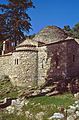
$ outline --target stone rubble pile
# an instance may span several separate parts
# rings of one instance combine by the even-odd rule
[[[23,91],[25,92],[22,91],[19,96],[22,97],[28,98],[32,97],[41,96],[46,96],[44,95],[49,96],[51,96],[66,93],[64,92],[69,92],[73,94],[77,93],[78,91],[79,93],[79,85],[77,79],[75,83],[69,83],[68,81],[66,84],[64,80],[64,82],[62,81],[56,81],[51,84],[47,83],[49,82],[44,83],[46,84],[37,89],[30,89]]]
[[[15,100],[13,100],[11,101],[11,105],[5,108],[6,111],[10,114],[15,112],[16,110],[18,115],[18,113],[21,114],[22,110],[23,105],[24,107],[25,102],[23,99],[22,102],[19,98]]]
[[[7,114],[8,113],[11,114],[15,112],[15,111],[20,112],[22,111],[22,108],[23,106],[28,104],[28,101],[23,100],[25,99],[15,98],[16,99],[9,98],[5,98],[4,100],[0,102],[0,110],[5,110]]]
[[[33,90],[35,89],[31,89],[27,91],[26,89],[25,91],[20,93],[19,96],[19,97],[23,97],[27,98],[39,96],[46,96],[44,95],[48,96],[52,96],[55,95],[60,94],[60,90],[59,92],[56,88],[57,88],[57,85],[56,84],[51,86],[45,86],[47,87],[40,89],[42,88],[37,89]]]

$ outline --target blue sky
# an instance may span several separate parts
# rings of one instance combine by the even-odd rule
[[[32,21],[31,21],[33,29],[34,30],[29,33],[37,33],[39,30],[48,25],[55,25],[61,27],[63,27],[65,25],[70,25],[71,27],[75,25],[75,24],[79,22],[79,0],[33,0],[34,4],[37,7],[34,9],[29,10],[29,14],[31,17]]]
[[[72,27],[77,23],[79,22],[79,0],[33,0],[33,2],[36,8],[34,9],[30,9],[27,11],[32,20],[31,21],[32,26],[33,30],[31,30],[29,34],[37,33],[38,32],[43,28],[46,26],[51,25],[55,25],[61,27],[62,29],[64,25],[70,25]],[[0,0],[0,2],[3,2],[3,0]],[[4,0],[4,2],[5,4],[5,0]]]

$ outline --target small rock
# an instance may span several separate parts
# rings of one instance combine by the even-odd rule
[[[64,117],[64,115],[60,113],[54,113],[53,116],[50,117],[49,120],[56,119],[63,119]]]
[[[76,109],[76,107],[74,106],[69,106],[69,108],[75,111]]]
[[[67,109],[67,114],[72,114],[76,111],[72,109]]]
[[[27,118],[29,117],[30,113],[29,111],[26,111],[25,114]]]
[[[46,89],[42,89],[41,93],[44,93],[48,91]]]
[[[74,93],[74,97],[77,99],[79,99],[79,92],[75,94]]]
[[[43,120],[44,112],[40,112],[36,114],[35,118],[38,120]]]
[[[29,102],[30,101],[25,101],[24,103],[26,106]]]
[[[76,114],[78,118],[79,116],[79,111],[76,111]]]
[[[75,101],[75,104],[79,104],[79,101]]]
[[[14,111],[15,111],[13,106],[8,106],[7,108],[6,106],[6,110],[7,110],[9,114],[14,113]]]
[[[79,105],[78,104],[75,106],[78,111],[79,109]]]
[[[30,114],[29,116],[29,120],[33,120],[33,114]]]
[[[71,115],[67,117],[67,120],[75,120],[77,117],[75,114],[73,115]]]

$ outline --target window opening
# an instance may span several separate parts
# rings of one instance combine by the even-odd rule
[[[16,58],[15,60],[15,65],[16,63]]]
[[[58,66],[59,62],[57,56],[55,62],[56,60],[56,69]]]
[[[18,65],[18,59],[15,59],[15,65]]]
[[[75,62],[75,55],[73,55],[73,62]]]
[[[17,60],[17,66],[18,64],[18,58]]]
[[[42,68],[44,68],[44,58],[42,61]]]

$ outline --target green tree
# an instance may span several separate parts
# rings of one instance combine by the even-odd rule
[[[65,25],[63,29],[68,35],[69,36],[73,36],[72,31],[72,30],[69,25]]]
[[[30,23],[31,19],[28,15],[26,11],[30,8],[34,7],[33,4],[34,3],[30,0],[6,0],[9,2],[6,4],[0,4],[0,12],[1,10],[0,15],[0,39],[4,39],[15,40],[15,42],[19,42],[23,40],[24,38],[25,40],[25,36],[24,33],[27,32],[25,33],[29,32],[30,28],[31,30],[31,25]]]
[[[73,28],[69,28],[71,27],[68,25],[64,26],[64,28],[63,28],[68,35],[74,38],[78,38],[79,40],[79,23],[75,24]]]
[[[72,30],[71,29],[69,25],[65,25],[67,26],[64,26],[64,30],[68,31]]]
[[[77,25],[76,23],[72,29],[72,31],[73,37],[74,37],[79,39],[79,23],[77,23]]]

